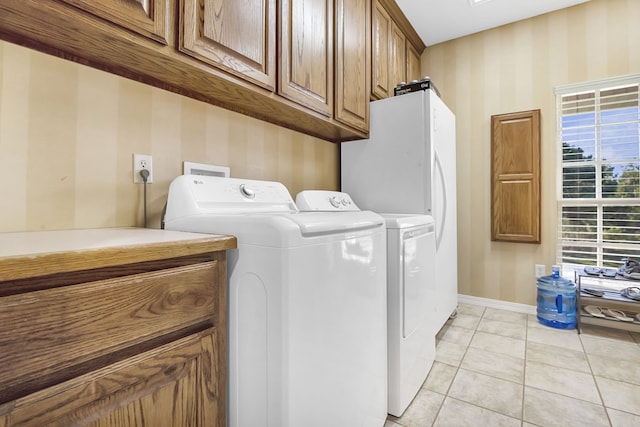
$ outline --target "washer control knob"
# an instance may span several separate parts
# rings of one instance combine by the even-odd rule
[[[339,208],[340,206],[340,201],[336,198],[338,197],[333,196],[329,198],[329,200],[330,204],[335,208]]]
[[[343,206],[347,206],[349,203],[348,199],[344,198],[341,201],[341,202]]]
[[[240,191],[243,196],[248,198],[251,199],[255,197],[255,191],[248,187],[244,184],[241,184],[240,187]]]

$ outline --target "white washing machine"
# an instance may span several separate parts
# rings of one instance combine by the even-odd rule
[[[387,232],[387,317],[388,339],[388,413],[400,417],[421,387],[433,364],[435,357],[435,337],[438,330],[437,299],[435,283],[435,264],[436,248],[434,219],[427,215],[379,214],[385,219]],[[296,204],[301,211],[331,211],[358,210],[357,206],[347,193],[328,191],[309,190],[301,192],[296,196]]]
[[[371,212],[360,211],[341,216],[324,213],[299,213],[286,187],[276,182],[184,175],[175,179],[170,185],[164,222],[166,229],[196,232],[236,235],[239,247],[227,253],[228,285],[228,369],[229,392],[228,425],[234,427],[291,427],[362,426],[381,427],[385,424],[387,399],[386,376],[386,236],[383,218]]]

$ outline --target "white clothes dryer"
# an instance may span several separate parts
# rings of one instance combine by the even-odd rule
[[[380,214],[385,220],[387,232],[387,314],[388,360],[388,413],[400,417],[421,387],[433,364],[435,357],[435,336],[438,331],[437,298],[434,275],[436,251],[435,228],[434,218],[428,215],[408,214]],[[353,211],[359,209],[348,193],[332,191],[308,190],[297,193],[296,204],[301,211]]]
[[[387,230],[387,292],[388,346],[388,412],[395,416],[401,416],[422,386],[435,360],[435,338],[439,328],[438,323],[435,278],[436,243],[435,236],[435,223],[431,216],[426,215],[380,214],[385,218]]]
[[[270,427],[383,426],[386,418],[386,236],[383,218],[371,212],[359,211],[342,216],[324,213],[300,213],[284,185],[276,182],[184,175],[175,179],[170,185],[164,221],[165,229],[185,231],[236,235],[239,247],[227,253],[228,291],[228,425],[232,427]]]

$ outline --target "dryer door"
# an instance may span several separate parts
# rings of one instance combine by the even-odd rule
[[[402,278],[403,282],[402,291],[403,322],[402,329],[404,338],[408,337],[417,329],[422,326],[432,318],[435,311],[434,300],[434,276],[436,248],[434,227],[431,223],[429,226],[412,228],[402,233]]]

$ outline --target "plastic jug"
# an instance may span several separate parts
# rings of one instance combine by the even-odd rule
[[[560,277],[560,268],[557,266],[552,266],[552,275],[540,277],[537,281],[537,317],[540,323],[548,326],[560,329],[572,329],[576,327],[576,285],[570,280]]]

